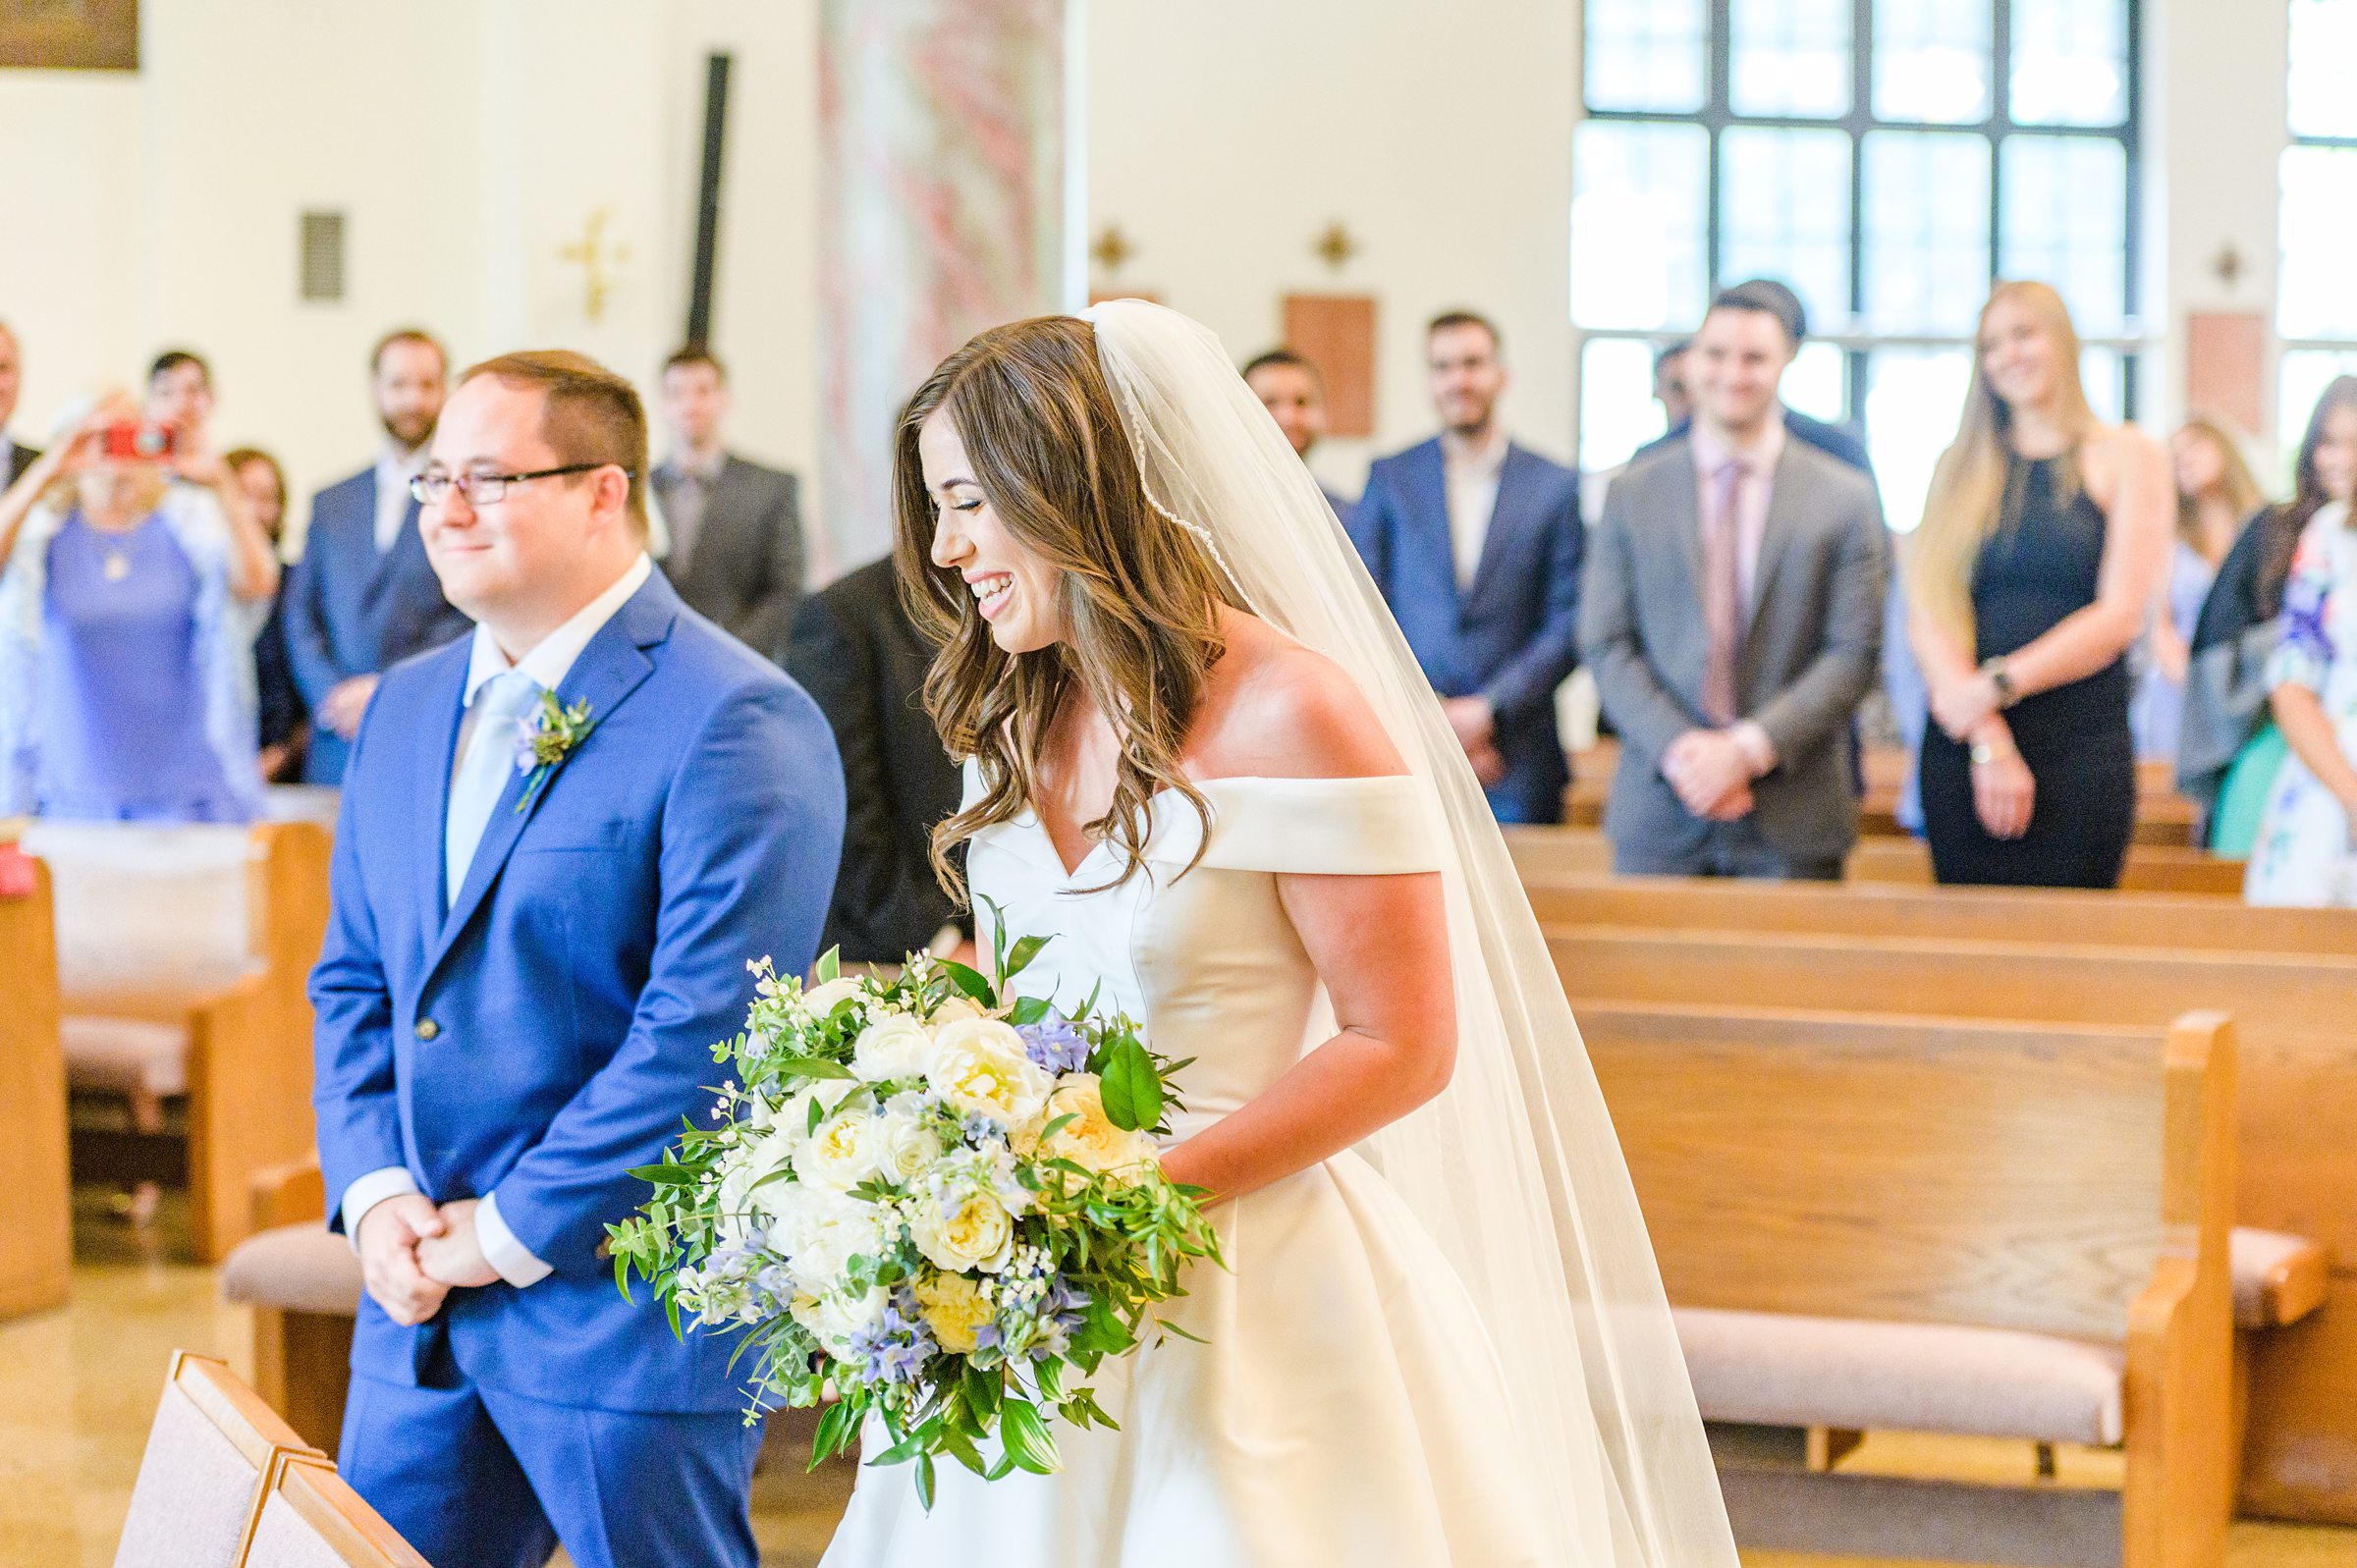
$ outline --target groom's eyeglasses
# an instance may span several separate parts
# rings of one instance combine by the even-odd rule
[[[438,505],[454,487],[474,507],[500,502],[509,486],[532,480],[590,472],[613,464],[602,462],[584,462],[525,472],[506,473],[469,472],[456,475],[436,470],[418,474],[409,481],[410,492],[422,505]],[[624,469],[627,478],[633,480],[638,476],[633,470]]]

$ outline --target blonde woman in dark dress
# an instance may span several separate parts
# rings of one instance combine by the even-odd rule
[[[2059,296],[2039,282],[1998,284],[1979,320],[1978,362],[1956,440],[1940,460],[1905,565],[1910,641],[1929,684],[1931,716],[1920,762],[1926,830],[1940,882],[2070,887],[2115,887],[2133,827],[2135,784],[2127,651],[2142,634],[2167,566],[2175,496],[2164,448],[2132,425],[2105,426],[2089,408],[2078,373],[2079,342]]]

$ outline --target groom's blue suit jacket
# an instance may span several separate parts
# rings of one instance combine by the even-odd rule
[[[501,1218],[555,1272],[531,1286],[454,1290],[427,1325],[405,1329],[364,1299],[352,1353],[356,1373],[412,1383],[443,1334],[459,1368],[477,1382],[565,1404],[628,1411],[718,1411],[742,1403],[725,1365],[737,1341],[691,1332],[683,1346],[646,1289],[625,1303],[600,1243],[650,1190],[627,1171],[655,1162],[687,1115],[705,1123],[723,1069],[708,1048],[737,1034],[751,995],[746,960],[771,954],[781,975],[811,963],[834,882],[845,821],[842,772],[829,726],[799,686],[689,610],[658,571],[592,638],[557,692],[567,706],[585,698],[595,727],[521,811],[525,775],[513,775],[445,918],[443,822],[470,644],[466,639],[394,668],[369,705],[344,789],[326,942],[309,986],[315,1012],[317,1132],[331,1214],[357,1175],[401,1164],[436,1202],[496,1193]]]

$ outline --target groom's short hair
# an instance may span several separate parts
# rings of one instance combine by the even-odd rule
[[[545,398],[541,434],[562,463],[618,464],[630,474],[627,510],[641,540],[649,533],[645,497],[648,446],[647,421],[642,401],[630,382],[582,353],[560,350],[511,352],[474,364],[459,378],[460,387],[480,376],[491,376],[512,387],[537,388]]]

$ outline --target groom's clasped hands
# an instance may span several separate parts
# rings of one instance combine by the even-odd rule
[[[450,1289],[488,1285],[501,1277],[483,1255],[474,1224],[475,1199],[458,1200],[438,1206],[420,1194],[409,1193],[385,1199],[366,1210],[356,1239],[366,1290],[395,1323],[409,1327],[433,1318]]]

